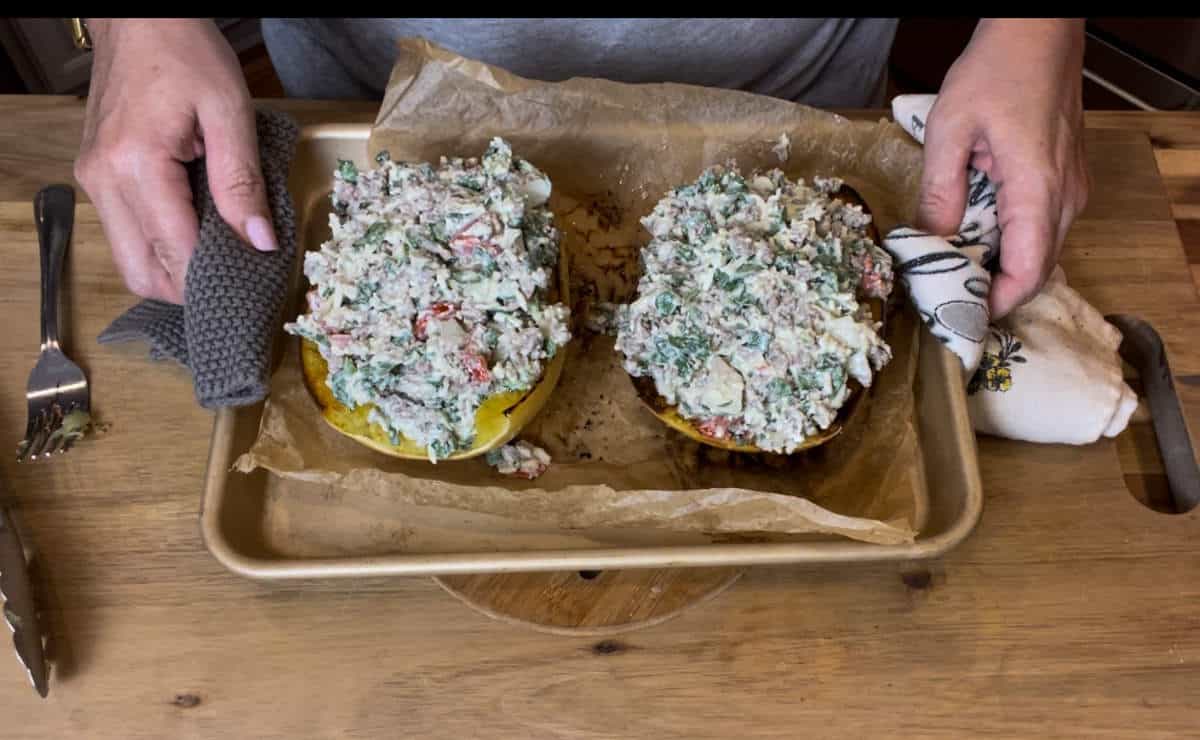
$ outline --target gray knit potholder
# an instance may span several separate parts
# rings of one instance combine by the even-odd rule
[[[199,228],[199,240],[185,276],[184,306],[152,300],[142,301],[115,320],[97,339],[102,343],[142,340],[148,343],[151,359],[173,359],[191,371],[198,402],[206,408],[249,405],[267,396],[270,355],[296,252],[295,215],[287,183],[298,127],[289,115],[260,109],[256,117],[262,175],[279,248],[276,252],[263,253],[244,243],[219,215],[210,192],[203,158],[188,164]]]

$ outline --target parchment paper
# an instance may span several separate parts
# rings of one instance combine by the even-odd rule
[[[257,440],[235,467],[245,473],[263,467],[278,476],[328,485],[340,495],[385,497],[403,505],[482,514],[565,530],[624,527],[703,533],[717,539],[757,539],[818,533],[888,544],[912,542],[924,503],[924,483],[913,408],[919,323],[907,308],[898,308],[889,319],[887,338],[895,354],[838,438],[811,452],[785,459],[731,455],[699,445],[666,428],[639,401],[609,337],[588,333],[581,322],[592,301],[628,301],[637,285],[637,249],[648,240],[638,221],[668,189],[693,179],[708,165],[733,159],[745,170],[781,166],[792,176],[838,175],[861,191],[883,232],[914,211],[921,155],[896,124],[856,122],[785,101],[745,93],[671,84],[631,85],[583,78],[553,83],[527,80],[454,54],[422,40],[404,40],[369,143],[369,157],[386,148],[396,160],[436,162],[439,156],[480,156],[492,136],[506,137],[516,152],[550,174],[555,189],[551,204],[563,234],[563,252],[571,261],[574,332],[563,377],[551,401],[520,437],[548,449],[554,461],[549,471],[533,482],[495,473],[482,459],[436,464],[397,460],[364,448],[326,426],[302,381],[294,336],[273,381]],[[790,138],[792,153],[784,165],[772,150],[783,133]]]

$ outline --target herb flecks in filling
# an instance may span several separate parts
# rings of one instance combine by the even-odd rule
[[[790,181],[778,169],[743,177],[732,164],[709,168],[694,182],[669,192],[641,222],[653,238],[642,252],[643,271],[636,300],[618,311],[616,345],[631,376],[652,378],[659,394],[703,434],[785,454],[830,425],[850,395],[850,378],[866,386],[892,356],[867,301],[889,296],[893,283],[891,256],[869,237],[870,216],[858,207],[831,198],[843,185],[837,178]]]
[[[375,168],[360,170],[351,162],[340,162],[334,173],[330,240],[305,255],[304,272],[309,281],[308,310],[285,330],[315,342],[330,368],[327,383],[336,399],[348,408],[371,405],[370,421],[380,425],[396,444],[403,437],[425,447],[433,462],[472,446],[477,408],[489,397],[510,391],[523,392],[535,386],[548,362],[571,339],[566,306],[549,302],[549,290],[556,281],[560,236],[547,203],[552,188],[549,178],[497,137],[481,159],[442,158],[437,166],[392,161],[385,152],[378,155]]]

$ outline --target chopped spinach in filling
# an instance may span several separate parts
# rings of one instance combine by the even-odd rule
[[[866,301],[889,296],[893,283],[891,256],[871,240],[868,227],[872,218],[860,208],[831,198],[843,184],[836,178],[790,181],[777,169],[744,177],[731,165],[708,168],[695,182],[669,192],[641,222],[653,238],[642,252],[643,271],[635,301],[617,310],[617,347],[631,376],[652,378],[660,395],[707,436],[752,444],[766,451],[786,453],[831,424],[850,393],[850,378],[866,386],[892,356]]]
[[[433,462],[472,446],[476,411],[487,397],[510,391],[527,391],[539,380],[546,365],[570,339],[567,306],[549,301],[549,290],[556,283],[560,236],[547,203],[552,188],[549,178],[496,137],[481,159],[442,158],[438,166],[397,162],[381,152],[374,168],[362,170],[343,160],[334,172],[330,240],[305,255],[304,272],[311,286],[307,312],[284,328],[317,344],[330,369],[327,383],[336,399],[349,408],[371,404],[370,421],[381,425],[397,444],[402,436],[426,448]]]

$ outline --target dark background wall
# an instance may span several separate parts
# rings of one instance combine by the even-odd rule
[[[13,63],[4,49],[0,48],[0,94],[17,94],[27,92],[24,84],[21,80]]]
[[[1165,110],[1200,110],[1200,18],[1088,18],[1085,56],[1084,107],[1088,109],[1140,109],[1139,102]],[[936,93],[947,70],[966,46],[979,18],[904,18],[900,23],[892,52],[890,70],[893,86],[900,92]]]

